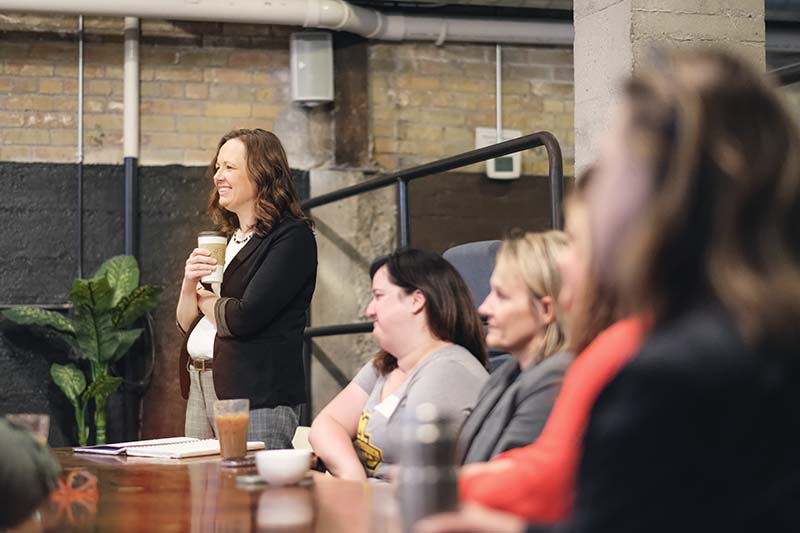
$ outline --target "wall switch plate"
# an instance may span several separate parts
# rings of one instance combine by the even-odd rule
[[[488,178],[506,180],[519,178],[521,174],[521,152],[510,154],[486,161],[486,174]],[[497,132],[496,128],[476,128],[475,137],[475,149],[497,144]],[[521,131],[517,130],[503,129],[502,134],[502,140],[506,141],[522,136]]]

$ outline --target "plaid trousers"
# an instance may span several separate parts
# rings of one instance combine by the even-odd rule
[[[274,407],[254,409],[249,412],[248,441],[261,441],[265,443],[267,449],[277,449],[292,448],[291,442],[299,422],[302,404],[291,406],[282,405]],[[188,369],[190,376],[190,388],[185,421],[185,436],[199,439],[216,438],[216,428],[214,422],[213,404],[217,399],[214,388],[212,370],[200,371],[191,367]]]

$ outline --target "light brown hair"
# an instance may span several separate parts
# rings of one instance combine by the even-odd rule
[[[584,280],[583,291],[579,294],[575,294],[567,326],[568,347],[577,356],[604,330],[611,326],[621,315],[618,294],[608,284],[600,281],[600,277],[597,273],[596,265],[591,256],[592,243],[589,242],[589,266],[587,273],[588,279]],[[594,178],[595,166],[589,166],[583,170],[576,180],[571,192],[567,197],[565,204],[565,210],[567,218],[578,209],[587,209],[587,195]],[[584,229],[589,234],[589,227]]]
[[[629,111],[628,138],[635,139],[633,156],[642,159],[652,174],[653,193],[629,250],[624,277],[631,280],[631,294],[639,309],[650,312],[656,322],[664,321],[697,304],[720,304],[736,321],[741,333],[750,341],[798,339],[800,327],[800,132],[775,90],[763,75],[729,52],[709,49],[693,49],[666,53],[661,65],[634,77],[624,88]]]
[[[266,235],[274,226],[287,217],[302,221],[313,229],[313,224],[300,207],[300,200],[295,188],[285,151],[278,137],[271,132],[261,129],[237,129],[228,133],[221,138],[214,156],[207,170],[207,175],[212,181],[216,171],[217,157],[222,146],[231,139],[237,139],[244,144],[246,151],[246,168],[248,177],[255,183],[257,191],[255,214],[257,220],[255,233],[260,236]],[[209,202],[209,212],[222,231],[230,236],[239,226],[239,222],[236,214],[225,209],[219,203],[219,194],[215,186],[211,194]]]

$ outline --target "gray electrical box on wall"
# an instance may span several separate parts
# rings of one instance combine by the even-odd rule
[[[332,35],[328,32],[299,32],[291,34],[290,47],[291,99],[303,105],[318,105],[333,101],[334,97],[333,78],[333,60]]]

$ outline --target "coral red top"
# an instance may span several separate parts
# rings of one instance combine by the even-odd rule
[[[555,523],[567,518],[572,507],[576,473],[581,453],[581,443],[591,410],[599,393],[633,356],[641,345],[645,329],[641,319],[627,319],[618,322],[602,332],[577,358],[567,372],[550,416],[539,438],[530,445],[505,452],[495,457],[490,464],[500,461],[508,461],[508,468],[460,477],[460,492],[462,501],[476,503],[514,514],[536,523]]]

